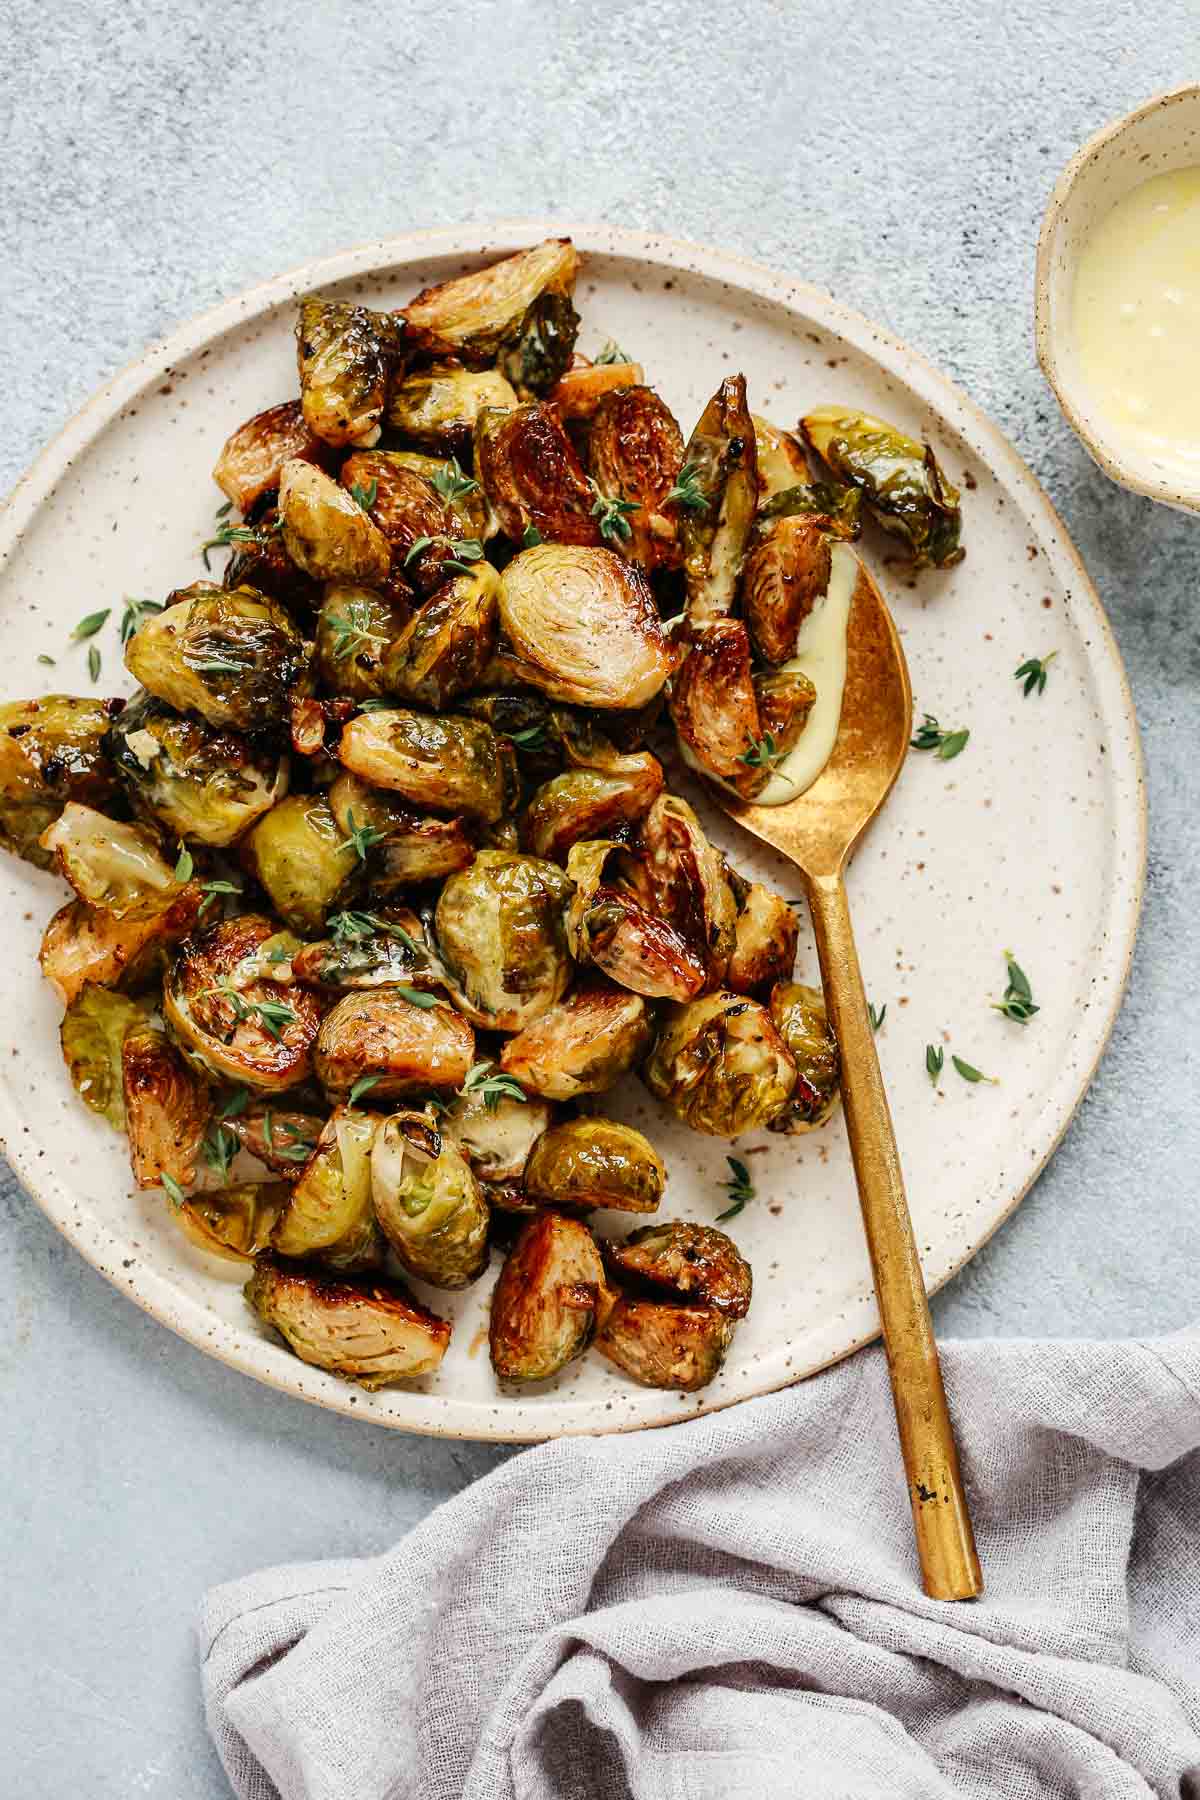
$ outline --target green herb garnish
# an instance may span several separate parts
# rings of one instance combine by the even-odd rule
[[[1028,697],[1036,690],[1039,695],[1045,690],[1049,665],[1057,655],[1057,650],[1042,658],[1029,658],[1014,671],[1014,678],[1023,684],[1023,697]]]
[[[361,599],[350,601],[345,614],[326,614],[325,618],[333,633],[333,655],[335,660],[343,660],[373,645],[381,645],[387,642],[387,637],[370,629],[371,617],[369,604]]]
[[[352,484],[349,490],[350,496],[359,506],[363,510],[369,513],[376,503],[378,485],[376,479],[372,479],[364,486],[356,482]]]
[[[970,734],[969,728],[942,729],[934,716],[926,713],[911,742],[911,746],[919,750],[934,751],[939,759],[946,761],[951,760],[960,754],[967,744]]]
[[[451,458],[447,467],[436,471],[430,478],[431,484],[446,502],[450,504],[479,490],[479,481],[464,473],[456,458]]]
[[[231,1165],[238,1151],[238,1138],[231,1128],[219,1120],[210,1124],[202,1143],[202,1152],[206,1164],[217,1172],[222,1182],[227,1180]]]
[[[536,547],[544,542],[542,535],[535,525],[531,523],[524,528],[522,535],[522,548]]]
[[[87,660],[87,664],[90,678],[93,684],[97,682],[101,673],[102,661],[99,649],[94,644],[89,646]]]
[[[986,1075],[957,1055],[952,1055],[951,1060],[955,1069],[964,1080],[972,1084],[983,1083],[997,1084],[997,1078]]]
[[[217,996],[228,1002],[238,1023],[257,1018],[265,1031],[277,1041],[281,1041],[281,1027],[296,1022],[298,1016],[292,1007],[284,1003],[267,1001],[249,1001],[227,979],[204,991],[205,997]]]
[[[44,653],[37,655],[37,662],[45,666],[56,667],[55,659]]]
[[[79,621],[70,634],[72,641],[84,640],[93,636],[101,629],[111,614],[111,608],[105,608],[99,611],[87,615]]]
[[[721,1184],[728,1192],[732,1203],[716,1217],[718,1223],[737,1216],[755,1196],[754,1186],[748,1168],[744,1162],[732,1156],[726,1156],[731,1173],[731,1179]]]
[[[614,340],[608,339],[597,353],[593,360],[594,364],[598,365],[630,363],[632,360]]]
[[[183,1190],[177,1181],[168,1173],[162,1172],[160,1176],[160,1184],[175,1208],[181,1208],[185,1202],[186,1198]]]
[[[993,1003],[994,1008],[1013,1021],[1026,1024],[1041,1008],[1034,1003],[1029,980],[1010,952],[1006,950],[1005,955],[1008,977],[1007,985],[1001,1002]]]
[[[348,1097],[348,1103],[352,1108],[361,1096],[377,1085],[382,1078],[381,1074],[369,1074],[360,1078],[353,1084]]]
[[[337,851],[353,848],[360,862],[366,863],[369,850],[385,837],[385,833],[369,825],[357,826],[352,808],[347,813],[349,834],[343,841],[336,846]]]
[[[592,516],[597,519],[601,535],[609,542],[628,541],[632,536],[632,529],[627,516],[639,510],[639,503],[603,495],[593,482],[592,487],[595,498],[591,510]]]
[[[185,845],[181,844],[177,861],[174,872],[176,881],[187,882],[191,880],[194,870],[194,860],[191,853]]]
[[[939,1046],[927,1043],[925,1055],[925,1067],[933,1086],[937,1087],[944,1065],[944,1050]]]
[[[529,1098],[519,1081],[511,1075],[497,1069],[491,1064],[485,1061],[476,1064],[471,1068],[462,1086],[458,1091],[460,1096],[482,1099],[488,1111],[495,1111],[501,1099],[507,1098],[524,1104]]]
[[[124,596],[124,609],[120,625],[120,640],[124,645],[139,630],[146,616],[160,614],[164,609],[164,603],[130,596]]]
[[[683,463],[676,481],[666,497],[666,504],[673,503],[687,511],[708,512],[709,502],[699,483],[700,465],[695,461],[690,460]]]
[[[776,764],[788,754],[786,750],[778,748],[773,734],[768,730],[760,741],[748,737],[748,750],[736,759],[752,768],[773,770]],[[790,779],[784,775],[783,780]]]
[[[419,536],[413,543],[404,559],[404,566],[408,566],[416,556],[429,547],[438,544],[447,546],[451,551],[451,557],[443,561],[442,568],[469,574],[475,572],[470,565],[481,560],[483,556],[483,546],[479,540],[455,539],[443,534]]]
[[[873,1002],[868,1002],[868,1010],[869,1018],[873,1032],[877,1033],[883,1024],[886,1016],[887,1008],[887,1003],[877,1010]]]
[[[252,544],[262,547],[266,546],[270,537],[282,529],[282,521],[280,520],[264,531],[243,525],[223,524],[215,535],[201,544],[200,550],[206,570],[211,570],[210,551],[214,549],[230,549],[239,544]]]

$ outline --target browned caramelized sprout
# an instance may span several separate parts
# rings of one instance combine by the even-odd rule
[[[532,1218],[522,1229],[505,1262],[492,1296],[489,1339],[493,1369],[502,1380],[533,1381],[552,1377],[586,1349],[610,1302],[601,1257],[590,1231],[580,1220],[548,1211]]]
[[[68,1007],[59,1030],[62,1052],[72,1084],[85,1104],[119,1131],[125,1127],[122,1063],[123,1044],[128,1033],[145,1022],[145,1012],[127,997],[90,984],[84,984]]]
[[[733,1320],[713,1308],[624,1298],[618,1299],[596,1340],[596,1348],[628,1376],[645,1386],[692,1393],[704,1387],[715,1377],[721,1367],[735,1328]]]
[[[424,603],[384,653],[382,675],[384,691],[419,705],[441,708],[478,682],[495,648],[499,617],[500,579],[490,564],[480,561],[467,572],[454,575]]]
[[[156,972],[163,955],[190,932],[205,898],[199,882],[189,883],[162,911],[142,917],[118,919],[113,913],[92,909],[79,900],[71,901],[53,916],[43,937],[39,958],[42,971],[65,1004],[73,1000],[86,983],[137,992]]]
[[[592,417],[603,398],[614,391],[643,385],[645,377],[642,365],[633,361],[589,363],[585,361],[567,370],[549,394],[548,400],[563,419],[584,419]]]
[[[264,1323],[276,1329],[303,1362],[331,1371],[372,1390],[433,1373],[441,1363],[451,1336],[451,1326],[419,1304],[401,1284],[377,1277],[350,1282],[260,1258],[244,1291],[248,1304]]]
[[[227,1260],[251,1261],[268,1249],[273,1228],[291,1192],[288,1183],[286,1182],[241,1183],[218,1190],[191,1194],[176,1207],[174,1216],[187,1237],[200,1249]]]
[[[613,515],[613,546],[646,570],[679,566],[680,554],[675,520],[663,509],[678,479],[683,457],[683,442],[679,427],[668,407],[652,389],[639,384],[608,393],[596,407],[587,436],[587,466],[600,494],[632,508]]]
[[[648,752],[636,752],[624,757],[613,754],[608,769],[572,768],[540,786],[531,797],[521,822],[521,836],[529,849],[550,860],[564,862],[571,847],[580,840],[611,836],[642,819],[662,791],[664,777],[660,763]]]
[[[931,447],[911,438],[885,422],[866,414],[828,405],[808,413],[800,423],[806,444],[839,481],[858,487],[868,509],[879,525],[908,546],[914,567],[947,568],[962,560],[960,495],[943,472]]]
[[[710,1306],[732,1319],[740,1319],[748,1312],[752,1291],[752,1270],[729,1236],[716,1228],[678,1220],[642,1226],[621,1241],[610,1240],[602,1245],[606,1266],[616,1281],[676,1299]]]
[[[284,545],[297,566],[316,580],[377,585],[388,576],[392,559],[391,545],[359,500],[317,466],[297,459],[284,464],[279,489],[279,507]]]
[[[373,889],[381,896],[418,884],[441,878],[469,865],[475,855],[475,845],[464,818],[437,818],[419,813],[390,791],[370,786],[348,771],[338,776],[329,791],[329,800],[340,830],[347,838],[357,831],[367,851],[368,872]]]
[[[325,1121],[321,1116],[271,1104],[254,1104],[240,1108],[235,1099],[233,1111],[225,1110],[221,1115],[222,1130],[231,1134],[243,1148],[277,1174],[285,1176],[292,1183],[317,1146]]]
[[[504,534],[519,544],[531,529],[542,540],[569,545],[598,545],[602,542],[594,492],[558,414],[550,405],[530,403],[511,410],[485,409],[477,418],[474,450],[476,475]]]
[[[501,581],[500,608],[502,624],[514,649],[526,665],[528,682],[555,699],[602,709],[640,707],[660,691],[670,671],[670,658],[652,596],[642,574],[610,550],[546,544],[522,551],[507,565]]]
[[[470,458],[475,422],[484,408],[516,408],[519,397],[505,377],[496,370],[471,371],[445,362],[411,373],[393,389],[388,402],[388,423],[419,448],[457,458]]]
[[[366,783],[396,791],[418,807],[445,813],[465,813],[492,823],[504,812],[507,767],[512,753],[486,724],[466,717],[438,717],[398,708],[361,714],[349,721],[341,737],[337,755],[343,764]]]
[[[800,441],[792,434],[777,427],[760,415],[752,414],[756,451],[757,483],[761,504],[769,501],[776,495],[809,481],[807,458]]]
[[[472,367],[497,363],[508,381],[523,391],[546,392],[570,364],[579,321],[571,303],[579,260],[570,239],[548,239],[543,243],[470,274],[459,276],[426,289],[402,311],[412,335],[436,352],[454,351]]]
[[[352,583],[332,582],[325,584],[316,626],[316,668],[322,682],[332,692],[359,700],[385,695],[383,660],[390,645],[400,636],[413,611],[406,600]]]
[[[292,458],[322,463],[328,454],[325,445],[306,423],[300,401],[293,400],[276,405],[253,416],[227,439],[212,473],[215,482],[239,512],[246,515],[259,500],[278,489],[282,466]]]
[[[481,1187],[464,1155],[431,1121],[429,1114],[400,1111],[381,1123],[372,1155],[371,1176],[375,1211],[386,1238],[405,1269],[431,1285],[448,1289],[462,1288],[477,1279],[487,1265],[489,1212]]]
[[[271,1241],[276,1254],[291,1258],[310,1258],[346,1272],[376,1268],[382,1260],[383,1244],[372,1206],[371,1155],[379,1121],[374,1115],[339,1106],[328,1119],[275,1225]]]
[[[747,884],[739,881],[740,893],[734,948],[725,973],[725,984],[738,993],[751,994],[765,992],[777,982],[790,977],[794,965],[798,936],[798,923],[795,911],[782,897],[758,882]]]
[[[804,674],[780,671],[767,676],[752,671],[749,639],[744,621],[720,618],[690,633],[686,655],[671,684],[670,711],[685,759],[703,774],[723,783],[748,800],[764,787],[776,765],[797,742],[815,698],[815,688]]]
[[[243,846],[243,860],[270,898],[273,907],[292,929],[311,936],[323,930],[326,913],[347,892],[362,863],[353,837],[344,837],[325,796],[295,794],[280,802],[253,827]]]
[[[401,985],[349,992],[325,1015],[316,1044],[315,1069],[324,1090],[332,1100],[346,1100],[359,1082],[370,1076],[372,1102],[429,1089],[459,1088],[474,1062],[474,1034],[469,1023],[451,1008],[416,990]]]
[[[42,848],[53,854],[61,873],[86,905],[112,914],[117,920],[158,916],[179,897],[184,885],[160,854],[156,840],[142,827],[115,821],[89,807],[70,801],[42,836]]]
[[[564,933],[564,911],[571,885],[560,867],[540,859],[496,849],[480,850],[470,868],[450,877],[441,890],[435,913],[436,938],[456,1006],[477,1025],[491,1030],[517,1031],[550,1009],[566,990],[571,974]]]
[[[846,541],[856,541],[861,535],[862,494],[855,487],[823,482],[805,482],[777,493],[761,507],[759,518],[763,525],[777,518],[798,517],[810,519],[831,537]]]
[[[671,497],[683,550],[689,617],[696,624],[729,614],[735,597],[738,577],[758,502],[755,429],[747,407],[745,378],[740,375],[726,379],[705,409],[686,446],[680,477]]]
[[[790,980],[781,980],[770,993],[770,1012],[797,1068],[797,1081],[788,1105],[770,1123],[770,1129],[793,1135],[802,1134],[824,1124],[835,1110],[840,1097],[840,1053],[829,1025],[821,991]]]
[[[576,886],[566,913],[567,942],[572,956],[581,964],[592,964],[618,984],[646,997],[685,1000],[703,990],[706,978],[706,962],[673,925],[657,917],[637,896],[620,870],[607,867],[618,846],[607,840],[586,840],[575,845],[568,855],[567,875]]]
[[[670,1011],[644,1072],[648,1088],[694,1130],[731,1138],[753,1128],[767,1126],[782,1114],[796,1088],[796,1063],[768,1010],[754,1000],[723,989]]]
[[[524,1185],[529,1195],[542,1203],[645,1213],[657,1210],[666,1182],[665,1165],[646,1137],[635,1128],[590,1114],[551,1126],[535,1143],[526,1168]]]
[[[297,326],[297,357],[304,419],[314,436],[335,447],[376,442],[385,405],[388,366],[402,353],[403,325],[392,315],[381,314],[355,304],[327,302],[315,297],[302,300]]]
[[[309,985],[337,989],[364,989],[382,986],[407,985],[427,991],[436,991],[443,984],[443,971],[426,938],[424,926],[414,913],[399,906],[381,912],[341,911],[330,915],[328,922],[334,935],[302,947],[290,959],[294,979]]]
[[[193,1071],[161,1030],[145,1022],[133,1024],[125,1033],[122,1046],[122,1073],[125,1121],[134,1180],[139,1188],[158,1187],[166,1176],[182,1187],[193,1183],[211,1107],[207,1084]]]
[[[720,984],[735,944],[737,906],[724,858],[710,845],[692,808],[678,796],[664,793],[656,800],[642,826],[640,845],[643,853],[638,866],[638,890],[656,916],[670,923],[706,964],[710,986]]]
[[[175,839],[187,839],[217,847],[229,846],[288,792],[288,761],[275,748],[227,730],[219,730],[193,715],[183,716],[146,692],[136,697],[115,720],[110,737],[114,761],[133,809]]]
[[[52,867],[53,857],[38,842],[69,800],[103,809],[117,794],[116,776],[106,746],[115,703],[51,695],[39,700],[11,702],[0,706],[0,845],[42,868]]]
[[[223,573],[221,585],[225,590],[250,589],[262,597],[276,601],[294,617],[304,617],[320,605],[322,584],[298,566],[289,553],[283,538],[281,517],[276,502],[256,514],[254,524],[230,528],[229,547],[232,551]],[[222,547],[219,538],[209,548]]]
[[[531,1095],[520,1098],[510,1085],[494,1082],[494,1065],[479,1065],[482,1079],[466,1086],[440,1118],[439,1128],[444,1136],[461,1150],[489,1194],[497,1184],[520,1186],[532,1146],[552,1121],[551,1106]]]
[[[500,1058],[501,1068],[529,1091],[559,1102],[606,1091],[644,1055],[652,1035],[645,999],[598,977],[583,981],[567,996],[505,1044]]]
[[[218,1079],[273,1094],[305,1081],[312,1067],[311,1053],[323,1009],[318,997],[295,985],[272,981],[261,974],[264,947],[277,937],[275,922],[261,915],[247,914],[221,922],[186,941],[168,972],[163,991],[163,1015],[171,1033],[193,1066]]]
[[[287,716],[291,693],[308,671],[309,649],[287,613],[276,602],[249,588],[222,589],[199,581],[190,588],[174,593],[163,613],[147,618],[130,638],[125,653],[126,667],[147,690],[179,712],[196,712],[217,728],[256,732],[281,724]]]
[[[827,592],[832,571],[830,540],[815,519],[798,516],[767,520],[756,529],[743,566],[741,592],[741,604],[752,641],[760,656],[768,663],[783,664],[796,655],[798,631],[819,598]]]

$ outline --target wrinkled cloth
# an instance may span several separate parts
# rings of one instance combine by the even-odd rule
[[[445,1504],[379,1559],[278,1568],[216,1589],[204,1604],[201,1643],[208,1722],[236,1794],[259,1800],[785,1800],[1123,1800],[1127,1796],[1200,1797],[1200,1329],[1146,1342],[948,1342],[943,1357],[987,1587],[977,1603],[935,1603],[921,1591],[883,1354],[869,1350],[798,1387],[672,1428],[604,1439],[559,1440],[527,1451]]]

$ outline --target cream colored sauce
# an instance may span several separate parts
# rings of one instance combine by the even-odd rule
[[[1178,465],[1193,474],[1200,465],[1200,165],[1156,176],[1134,188],[1095,226],[1080,255],[1073,293],[1073,322],[1081,369],[1115,434],[1164,463]]]

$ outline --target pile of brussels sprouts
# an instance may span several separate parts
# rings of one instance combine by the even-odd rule
[[[402,1284],[396,1269],[437,1290],[479,1280],[497,1243],[508,1252],[491,1303],[491,1359],[505,1382],[549,1378],[591,1343],[639,1383],[693,1390],[713,1378],[750,1296],[750,1271],[727,1235],[708,1226],[652,1222],[620,1241],[597,1242],[586,1221],[593,1208],[653,1215],[666,1185],[662,1160],[641,1132],[597,1115],[597,1097],[637,1066],[654,1094],[697,1130],[730,1138],[756,1127],[797,1133],[825,1120],[838,1099],[839,1061],[817,993],[792,981],[797,922],[785,900],[739,875],[711,844],[651,748],[667,711],[693,762],[751,797],[770,770],[745,755],[766,733],[782,752],[801,731],[813,691],[785,668],[800,623],[828,581],[830,538],[856,536],[861,500],[924,561],[957,555],[956,499],[925,450],[875,422],[828,410],[805,421],[805,439],[836,480],[812,482],[799,440],[748,414],[742,377],[724,381],[686,446],[670,410],[617,350],[592,363],[575,355],[575,250],[555,240],[425,292],[397,314],[307,298],[297,324],[300,395],[253,417],[227,440],[214,471],[231,515],[216,537],[231,552],[224,574],[141,606],[125,659],[140,688],[129,703],[56,696],[0,708],[0,837],[13,852],[64,875],[76,895],[47,926],[40,965],[64,1001],[63,1056],[83,1102],[127,1134],[135,1182],[167,1192],[181,1227],[208,1252],[253,1263],[246,1299],[303,1360],[373,1388],[431,1373],[443,1358],[451,1328]]]

